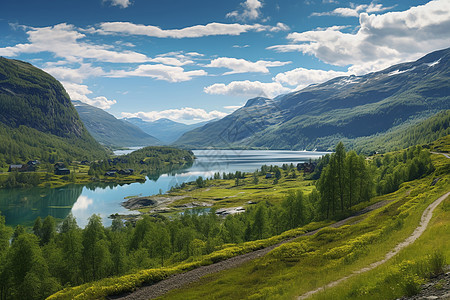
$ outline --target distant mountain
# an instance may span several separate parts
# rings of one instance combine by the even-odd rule
[[[256,147],[276,149],[332,149],[339,140],[351,141],[357,138],[379,135],[403,124],[412,124],[425,119],[439,111],[450,108],[450,48],[431,53],[414,62],[402,63],[380,71],[361,76],[338,77],[321,84],[312,85],[299,91],[276,97],[275,99],[260,98],[250,99],[245,106],[220,120],[185,133],[175,144],[193,148],[216,147]]]
[[[125,118],[125,120],[135,125],[141,129],[145,132],[157,138],[165,144],[170,144],[174,142],[186,132],[202,126],[212,121],[208,121],[192,124],[189,125],[177,122],[164,118],[151,122],[144,121],[139,118]]]
[[[128,147],[129,146],[144,146],[159,145],[162,143],[158,139],[146,133],[136,126],[124,120],[118,119],[112,115],[101,109],[87,104],[80,101],[72,101],[81,119],[90,133],[96,140],[102,144],[110,146]]]
[[[29,159],[40,159],[44,161],[101,157],[106,155],[105,149],[93,139],[84,126],[62,85],[50,75],[26,62],[0,57],[0,164],[25,161]]]

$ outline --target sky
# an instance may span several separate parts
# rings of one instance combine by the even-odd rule
[[[271,98],[340,76],[361,75],[403,62],[415,60],[430,52],[450,47],[450,0],[353,1],[331,0],[232,0],[222,1],[200,0],[63,0],[1,0],[0,23],[0,56],[27,61],[51,74],[62,83],[73,100],[79,100],[103,109],[119,118],[138,117],[146,121],[167,118],[188,124],[223,117],[244,105],[248,99],[259,96]]]

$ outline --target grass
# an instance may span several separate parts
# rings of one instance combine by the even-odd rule
[[[201,298],[216,299],[290,299],[340,278],[382,259],[386,253],[412,233],[419,223],[422,212],[431,203],[450,188],[450,176],[446,173],[435,186],[430,187],[433,176],[403,184],[397,192],[378,198],[378,200],[395,200],[386,206],[371,213],[360,223],[335,229],[324,229],[314,236],[300,238],[294,242],[279,247],[264,257],[234,269],[207,276],[198,282],[180,290],[174,290],[161,299],[197,299]],[[388,289],[392,282],[380,280],[375,281],[374,277],[363,279],[370,274],[360,275],[337,287],[335,291],[330,290],[317,297],[321,299],[346,299],[361,294],[360,299],[365,299],[368,294],[377,299],[386,299],[398,297],[407,292],[405,287],[409,285],[411,293],[423,279],[412,271],[418,265],[424,265],[425,262],[417,260],[433,253],[433,249],[440,249],[449,243],[449,214],[441,209],[449,206],[449,199],[435,213],[433,220],[425,236],[406,249],[393,260],[369,273],[374,274],[389,265],[405,264],[396,269],[408,271],[411,276],[406,276],[400,288],[394,288],[394,292],[378,293],[382,290]],[[413,263],[403,262],[409,258],[416,258]],[[444,252],[445,257],[449,258],[449,251],[447,248]],[[380,281],[385,282],[383,286],[377,287]],[[404,253],[411,253],[407,257]],[[337,291],[338,287],[344,290]]]
[[[235,180],[224,180],[222,179],[208,180],[205,187],[199,188],[195,182],[187,183],[184,188],[175,189],[163,195],[163,197],[169,197],[183,196],[183,198],[166,205],[171,211],[171,213],[161,213],[166,216],[186,209],[180,206],[194,202],[206,203],[215,209],[242,206],[246,206],[249,202],[253,203],[257,203],[261,201],[269,201],[272,203],[278,203],[282,201],[290,191],[301,189],[305,194],[309,194],[314,188],[313,182],[308,180],[304,180],[302,176],[297,174],[297,178],[291,178],[285,177],[286,171],[282,171],[283,176],[277,184],[273,184],[274,179],[265,179],[265,175],[258,176],[259,184],[253,184],[253,174],[246,175],[245,179],[240,179],[240,185],[235,187]],[[143,213],[149,212],[154,207],[145,207],[138,210]],[[162,197],[159,194],[154,197]]]
[[[389,204],[366,215],[355,218],[350,223],[338,228],[325,228],[312,236],[303,236],[276,248],[263,257],[226,271],[206,276],[199,281],[186,287],[166,294],[162,299],[290,299],[354,272],[384,258],[385,254],[412,233],[419,223],[424,208],[450,189],[450,174],[448,170],[449,161],[441,155],[433,155],[432,159],[436,168],[435,172],[425,178],[402,184],[399,190],[393,193],[372,199],[367,205],[378,201],[391,200]],[[435,212],[429,227],[421,238],[385,264],[369,272],[353,277],[345,283],[314,296],[319,299],[348,298],[364,299],[377,298],[389,299],[403,295],[416,293],[433,268],[449,258],[450,250],[442,248],[449,243],[449,220],[450,202],[448,198]],[[132,290],[143,284],[153,283],[175,274],[269,246],[325,225],[316,223],[292,230],[272,238],[235,245],[225,245],[213,253],[163,268],[143,270],[124,276],[109,278],[60,291],[48,299],[96,299]],[[261,190],[274,196],[281,196],[291,187],[298,188],[300,183],[307,188],[309,183],[298,178],[294,180],[283,178],[276,186],[262,181],[257,185],[252,185],[247,177],[248,183],[235,188],[233,180],[212,180],[207,187],[198,189],[192,184],[171,193],[171,195],[189,194],[190,199],[184,198],[183,201],[215,201],[224,205],[234,205],[247,201],[247,195],[253,202]],[[234,203],[229,202],[229,195],[237,195],[233,198]],[[434,178],[441,178],[432,186]],[[434,255],[434,249],[442,250]]]

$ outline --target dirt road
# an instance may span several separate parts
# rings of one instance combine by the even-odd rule
[[[392,250],[385,255],[384,259],[371,264],[369,266],[356,271],[349,275],[341,278],[335,281],[331,282],[326,285],[316,289],[308,292],[298,297],[298,300],[305,299],[316,293],[335,286],[350,278],[354,276],[371,270],[386,262],[398,253],[404,248],[410,245],[421,236],[426,229],[432,217],[432,214],[435,208],[447,198],[450,194],[450,192],[448,192],[436,200],[428,206],[425,210],[422,215],[421,220],[419,225],[410,236],[400,243]]]
[[[218,272],[239,266],[246,262],[250,261],[263,256],[275,248],[285,243],[288,243],[301,236],[308,236],[317,233],[321,228],[318,229],[299,236],[259,250],[238,256],[216,263],[207,266],[203,266],[184,273],[174,275],[164,280],[149,286],[145,286],[132,293],[126,295],[112,296],[108,299],[118,299],[141,300],[152,299],[163,295],[172,290],[180,288],[188,284],[198,281],[201,277]],[[348,223],[356,217],[382,207],[392,201],[381,201],[369,206],[352,216],[330,225],[328,226],[336,228]]]

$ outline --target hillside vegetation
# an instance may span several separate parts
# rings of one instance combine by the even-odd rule
[[[25,162],[29,160],[39,159],[43,161],[52,161],[70,159],[84,159],[96,157],[105,157],[106,153],[103,147],[95,141],[85,128],[62,85],[47,73],[27,63],[0,57],[0,141],[0,164]]]

